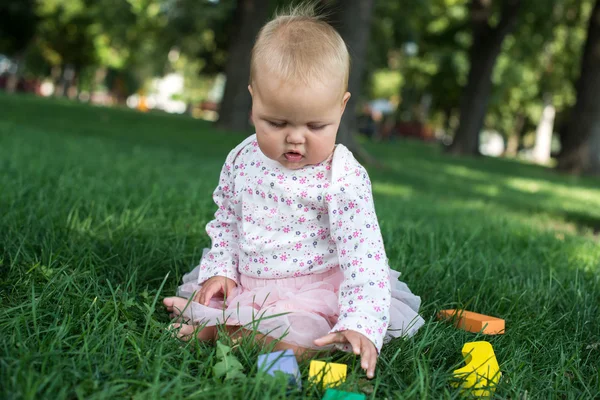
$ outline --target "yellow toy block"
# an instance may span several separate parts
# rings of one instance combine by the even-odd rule
[[[313,360],[310,364],[309,375],[309,379],[318,383],[321,382],[323,386],[328,387],[337,386],[345,380],[347,372],[347,365],[334,363],[325,363],[327,362]]]
[[[462,380],[460,382],[452,384],[456,387],[461,386],[464,392],[469,392],[473,395],[479,397],[488,397],[492,396],[500,379],[501,374],[497,360],[491,344],[485,341],[471,342],[465,344],[462,349],[462,354],[465,359],[466,366],[453,372],[454,377]]]

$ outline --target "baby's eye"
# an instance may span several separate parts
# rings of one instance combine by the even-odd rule
[[[287,124],[284,122],[280,123],[271,121],[267,121],[269,125],[275,128],[282,128]]]
[[[320,125],[316,126],[312,125],[310,125],[308,126],[310,130],[319,131],[319,130],[323,130],[326,126],[327,125]]]

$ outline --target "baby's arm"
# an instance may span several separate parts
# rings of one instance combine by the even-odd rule
[[[379,352],[389,323],[389,311],[391,299],[390,277],[386,254],[373,203],[370,180],[366,171],[360,165],[333,183],[327,196],[330,222],[330,233],[337,246],[339,261],[345,278],[340,287],[339,300],[340,315],[338,322],[330,332],[337,332],[348,330],[359,332],[372,341]]]
[[[239,284],[238,263],[238,243],[239,237],[237,225],[237,219],[234,206],[234,177],[235,161],[241,150],[239,146],[229,153],[221,172],[218,185],[213,194],[213,199],[218,208],[212,221],[207,224],[206,230],[212,241],[211,249],[203,258],[200,267],[198,282],[200,284],[213,277],[226,277]]]

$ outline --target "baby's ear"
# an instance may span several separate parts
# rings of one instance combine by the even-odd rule
[[[350,92],[346,92],[343,97],[342,102],[342,113],[343,113],[347,104],[347,103],[351,96],[351,94]]]

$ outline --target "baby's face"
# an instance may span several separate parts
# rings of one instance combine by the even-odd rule
[[[276,78],[258,75],[249,88],[252,98],[252,119],[256,130],[258,143],[261,150],[267,157],[278,162],[287,169],[299,169],[305,166],[317,164],[326,160],[333,153],[338,127],[347,102],[350,96],[348,92],[342,95],[341,82],[332,85],[318,84],[309,86],[293,85]]]

